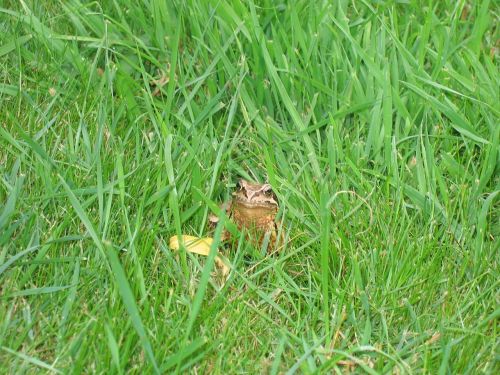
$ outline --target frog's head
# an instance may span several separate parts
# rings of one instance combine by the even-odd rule
[[[238,185],[238,190],[233,194],[239,202],[243,202],[247,204],[252,205],[252,204],[261,206],[262,205],[277,206],[277,202],[275,198],[275,194],[273,193],[271,185],[267,183],[265,184],[258,184],[249,182],[243,179],[240,179]]]

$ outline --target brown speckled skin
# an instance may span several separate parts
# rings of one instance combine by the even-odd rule
[[[233,199],[229,211],[229,215],[240,231],[245,230],[248,239],[256,246],[260,247],[266,235],[269,235],[268,252],[274,251],[278,235],[278,226],[276,220],[276,215],[278,211],[278,204],[269,184],[253,184],[241,179],[239,185],[239,189],[233,195]]]

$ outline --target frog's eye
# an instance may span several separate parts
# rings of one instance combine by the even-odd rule
[[[268,192],[272,191],[272,188],[270,184],[263,184],[261,190],[264,192]]]

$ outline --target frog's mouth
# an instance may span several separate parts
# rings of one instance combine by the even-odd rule
[[[234,205],[239,207],[237,209],[255,210],[255,212],[261,211],[267,214],[271,212],[276,212],[278,208],[278,205],[274,198],[269,198],[269,201],[257,202],[251,202],[244,200],[236,198],[233,202]]]

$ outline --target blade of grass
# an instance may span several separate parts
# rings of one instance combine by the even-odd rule
[[[52,365],[49,364],[39,359],[32,356],[27,355],[23,353],[15,351],[11,349],[4,346],[1,346],[0,348],[5,351],[20,358],[25,361],[31,364],[49,371],[54,373],[61,374],[63,373]]]
[[[139,309],[135,298],[129,284],[127,277],[116,252],[109,243],[103,243],[97,233],[94,227],[77,198],[62,176],[58,176],[77,214],[89,233],[100,252],[107,258],[111,276],[115,281],[123,302],[146,353],[154,369],[155,373],[160,373],[153,351],[151,344],[141,319]]]

